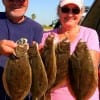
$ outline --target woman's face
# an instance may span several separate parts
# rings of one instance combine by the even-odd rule
[[[12,18],[15,18],[20,17],[24,15],[27,9],[28,5],[28,0],[3,0],[4,5],[6,10],[7,15]]]
[[[63,27],[75,27],[75,24],[76,26],[79,22],[82,16],[83,12],[81,9],[78,9],[80,8],[73,4],[67,4],[69,5],[65,5],[65,6],[61,8],[59,6],[58,12],[59,18],[61,23]]]

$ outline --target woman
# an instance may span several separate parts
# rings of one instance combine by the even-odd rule
[[[55,33],[54,34],[56,38],[56,42],[62,41],[61,40],[65,37],[67,37],[70,41],[71,42],[70,49],[71,50],[70,53],[71,54],[73,53],[77,44],[80,39],[84,40],[86,42],[89,49],[90,50],[93,61],[95,68],[94,67],[95,71],[95,74],[97,78],[98,76],[98,70],[99,54],[99,42],[98,37],[96,31],[90,28],[84,27],[85,26],[80,26],[79,23],[81,19],[82,15],[84,11],[84,6],[82,0],[60,0],[58,7],[58,15],[61,25],[57,28],[51,31]],[[51,90],[51,100],[75,100],[75,99],[72,95],[70,91],[68,89],[67,80],[63,79],[62,79],[61,83],[60,83],[53,88]],[[90,100],[99,100],[99,94],[98,89],[97,87],[94,93],[89,99]],[[42,42],[43,44],[46,38],[51,32],[47,32],[49,33],[45,33],[42,40]],[[98,82],[98,79],[97,80]]]

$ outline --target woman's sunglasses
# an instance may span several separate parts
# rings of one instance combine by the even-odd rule
[[[70,12],[74,14],[79,14],[80,13],[80,9],[78,8],[71,8],[73,9],[66,7],[62,7],[61,9],[62,13],[70,13]]]

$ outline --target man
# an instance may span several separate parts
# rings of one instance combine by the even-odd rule
[[[28,43],[31,45],[33,41],[35,41],[39,43],[41,42],[41,41],[43,30],[41,26],[41,25],[34,21],[33,21],[24,15],[28,7],[29,0],[2,0],[3,3],[5,7],[5,12],[0,12],[0,100],[8,100],[8,98],[3,87],[2,80],[2,74],[4,69],[5,63],[8,57],[7,56],[11,54],[12,52],[13,54],[14,48],[18,45],[15,42],[21,38],[24,37],[22,38],[26,38],[28,39]]]

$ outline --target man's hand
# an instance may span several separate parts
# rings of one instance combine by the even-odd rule
[[[14,53],[14,49],[17,45],[14,41],[8,40],[0,40],[0,55],[7,55],[7,56],[13,53]]]

